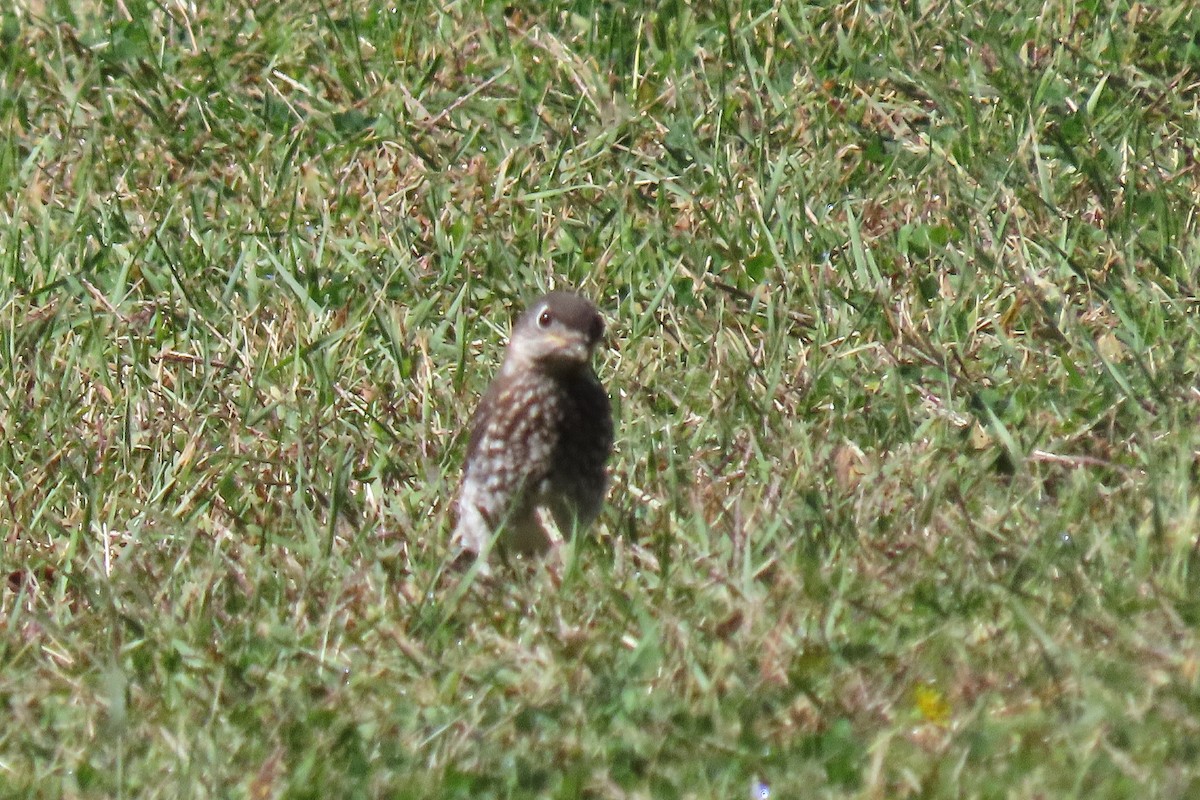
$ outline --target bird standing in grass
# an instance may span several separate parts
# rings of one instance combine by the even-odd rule
[[[567,536],[584,530],[597,516],[607,490],[606,463],[612,449],[613,429],[609,398],[591,366],[592,354],[603,338],[604,322],[596,307],[584,298],[569,292],[552,292],[536,300],[515,323],[502,367],[475,410],[457,506],[458,519],[453,538],[469,553],[484,557],[493,546],[503,553],[532,555],[547,551],[556,539],[552,527]]]

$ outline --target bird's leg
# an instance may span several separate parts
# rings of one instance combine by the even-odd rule
[[[538,522],[550,543],[550,547],[556,549],[560,547],[565,540],[564,532],[560,528],[552,511],[547,505],[538,505],[535,510],[535,514]]]

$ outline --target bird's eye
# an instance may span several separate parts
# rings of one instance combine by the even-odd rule
[[[545,308],[540,313],[537,320],[539,327],[546,328],[550,325],[553,319],[551,311],[547,308]]]

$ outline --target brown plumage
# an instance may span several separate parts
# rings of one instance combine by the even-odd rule
[[[485,555],[494,546],[509,553],[534,554],[546,551],[553,541],[546,525],[548,516],[565,536],[585,529],[597,516],[607,490],[606,463],[612,447],[613,431],[609,399],[591,366],[591,355],[603,337],[604,323],[594,304],[579,296],[568,292],[554,292],[537,299],[515,323],[501,369],[480,402],[474,416],[457,506],[458,520],[453,537],[470,553]]]

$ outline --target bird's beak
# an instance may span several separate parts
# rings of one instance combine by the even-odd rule
[[[553,334],[548,337],[553,345],[553,354],[556,359],[577,360],[584,361],[591,357],[591,344],[579,336],[566,336]]]

